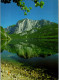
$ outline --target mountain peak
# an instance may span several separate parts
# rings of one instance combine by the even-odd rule
[[[25,19],[19,20],[16,25],[12,27],[12,26],[7,28],[8,31],[10,31],[10,34],[15,33],[17,34],[25,32],[31,30],[35,28],[41,28],[42,26],[52,24],[52,22],[42,19],[43,20],[34,20],[26,18]]]

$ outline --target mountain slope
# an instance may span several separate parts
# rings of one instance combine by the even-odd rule
[[[50,39],[55,38],[57,39],[58,37],[58,24],[54,23],[51,25],[45,25],[44,27],[36,29],[37,31],[33,33],[30,32],[28,33],[27,34],[28,39],[29,37],[32,38],[52,38]]]
[[[0,28],[1,39],[10,39],[10,38],[1,25]]]

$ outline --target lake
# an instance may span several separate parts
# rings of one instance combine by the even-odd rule
[[[56,39],[18,39],[20,40],[14,39],[16,40],[6,41],[2,41],[1,44],[1,60],[3,64],[5,61],[5,65],[7,63],[11,63],[15,65],[15,66],[19,66],[20,68],[20,66],[26,68],[27,69],[28,67],[29,70],[33,70],[33,68],[35,72],[37,69],[38,74],[41,74],[39,73],[40,69],[39,71],[40,67],[44,72],[44,73],[49,75],[51,79],[53,79],[57,80],[58,74],[58,40]],[[40,80],[38,77],[37,76],[37,80]],[[35,78],[34,76],[34,80],[36,80]]]

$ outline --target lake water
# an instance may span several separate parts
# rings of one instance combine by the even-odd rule
[[[1,48],[1,60],[4,61],[10,62],[14,62],[18,64],[22,63],[23,65],[27,66],[36,67],[34,68],[39,68],[39,67],[47,69],[48,73],[50,71],[52,73],[56,76],[58,75],[58,53],[57,55],[58,49],[58,43],[56,39],[54,41],[53,39],[49,40],[45,39],[47,40],[43,39],[44,40],[33,39],[27,40],[29,39],[25,40],[26,39],[22,40],[11,40],[10,42],[6,41],[2,41],[1,45],[2,43]]]

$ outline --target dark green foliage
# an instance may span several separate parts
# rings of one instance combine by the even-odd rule
[[[15,27],[17,25],[11,25],[11,27]]]
[[[24,11],[24,15],[27,15],[26,11],[25,13]]]
[[[0,30],[1,38],[2,40],[6,39],[10,39],[10,38],[3,28],[4,27],[0,26]]]
[[[21,11],[22,9],[24,11],[24,15],[27,15],[28,11],[29,13],[32,8],[33,7],[30,7],[28,8],[25,3],[24,0],[13,0],[13,2],[17,3],[17,6],[21,8]],[[31,0],[34,1],[35,5],[35,7],[40,6],[42,8],[43,8],[44,2],[42,1],[39,2],[39,0]],[[1,0],[2,3],[10,3],[12,1],[10,0]],[[26,0],[26,2],[27,2],[27,1]]]

